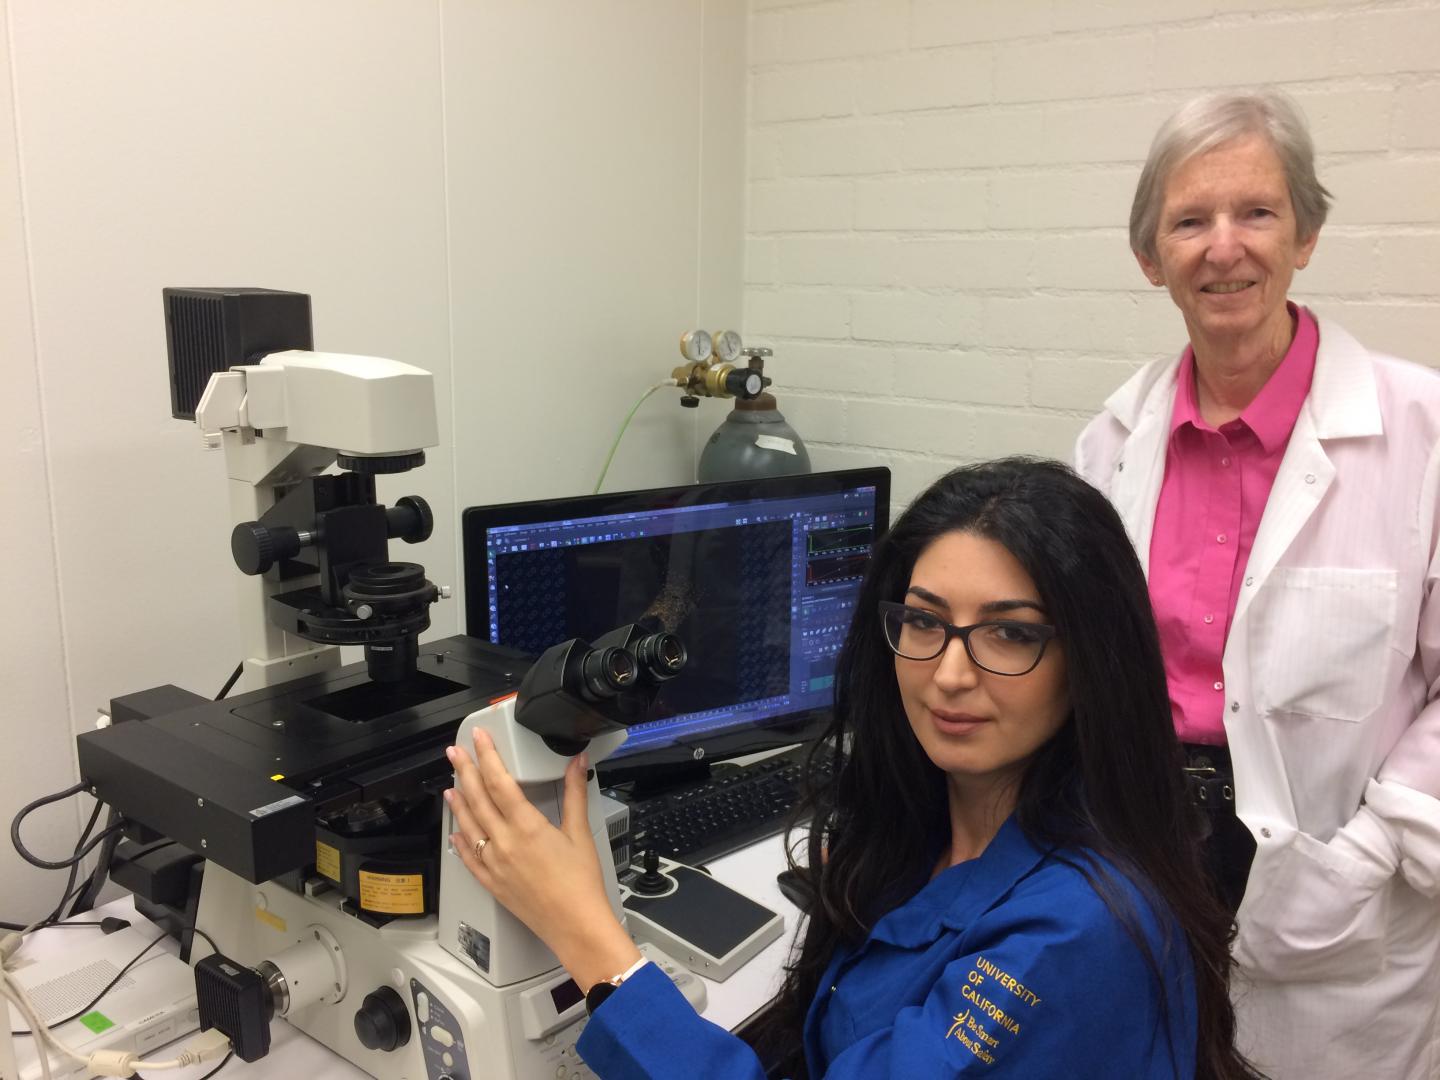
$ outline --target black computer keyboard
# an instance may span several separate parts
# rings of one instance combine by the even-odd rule
[[[655,849],[664,857],[691,865],[701,865],[784,829],[800,796],[800,776],[809,747],[798,747],[744,766],[718,765],[706,781],[633,802],[623,791],[609,793],[629,803],[632,857],[637,865],[646,850]],[[829,775],[829,756],[817,764],[822,778]]]

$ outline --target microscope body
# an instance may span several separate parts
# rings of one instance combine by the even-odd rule
[[[183,920],[207,932],[220,952],[195,962],[201,1026],[224,1029],[246,1063],[269,1053],[272,1020],[280,1017],[382,1080],[522,1080],[591,1076],[573,1049],[585,1021],[583,994],[545,946],[473,879],[448,843],[454,825],[439,793],[454,780],[442,749],[484,726],[527,796],[553,823],[561,820],[565,765],[583,749],[595,762],[613,753],[653,700],[655,688],[685,666],[685,647],[672,635],[628,625],[590,643],[567,641],[537,659],[462,637],[416,645],[439,594],[418,565],[391,561],[387,541],[421,542],[432,528],[428,506],[411,496],[385,508],[375,500],[375,477],[416,467],[437,440],[433,379],[421,369],[381,358],[310,352],[309,297],[266,290],[173,289],[165,293],[174,416],[193,420],[225,451],[245,648],[242,682],[235,695],[211,702],[197,697],[78,737],[78,760],[94,795],[121,812],[136,842],[164,841],[204,859],[198,900],[186,893]],[[589,782],[590,825],[614,911],[624,916],[594,776]],[[364,645],[367,664],[339,667],[340,644]],[[687,995],[699,1006],[704,990],[689,976]],[[144,899],[175,913],[175,902]]]
[[[506,986],[554,969],[559,965],[553,953],[521,922],[476,882],[447,838],[456,831],[453,816],[447,811],[445,850],[442,859],[439,918],[441,946],[497,986]],[[564,799],[564,775],[569,759],[548,748],[541,737],[514,720],[518,696],[511,696],[465,719],[457,733],[456,746],[467,752],[473,751],[472,733],[477,727],[489,733],[501,758],[527,798],[553,825],[560,826]],[[589,824],[616,919],[623,919],[615,868],[606,831],[598,785],[593,772],[587,782]],[[626,738],[622,729],[592,740],[587,751],[592,764],[610,755]]]
[[[268,985],[283,984],[286,960],[305,967],[312,997],[282,1014],[293,1025],[373,1075],[388,1080],[544,1080],[555,1076],[592,1077],[574,1048],[586,1021],[582,992],[546,946],[475,880],[447,840],[456,828],[448,810],[439,843],[443,845],[438,912],[421,918],[371,922],[358,918],[340,895],[313,881],[300,893],[273,881],[254,886],[218,867],[208,868],[198,923],[212,928],[227,962],[272,972]],[[602,637],[602,645],[573,640],[553,648],[533,663],[519,690],[467,715],[456,730],[454,743],[469,752],[476,727],[488,731],[504,764],[531,802],[558,827],[563,809],[565,771],[573,754],[583,747],[593,762],[605,759],[623,743],[636,700],[652,696],[642,682],[644,668],[626,647],[638,639],[633,627]],[[612,909],[623,922],[619,885],[594,774],[588,780],[589,823]],[[668,635],[653,635],[640,642],[670,639],[674,672],[684,661],[683,647]],[[686,975],[687,996],[702,1008],[703,987]],[[674,964],[656,948],[643,946],[662,967]],[[252,1061],[269,1050],[267,1017],[263,1045],[254,1047]],[[580,730],[596,732],[569,742],[561,732]],[[334,947],[334,969],[325,969],[326,949]]]

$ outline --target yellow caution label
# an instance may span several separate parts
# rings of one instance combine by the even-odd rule
[[[336,848],[317,840],[316,845],[316,868],[318,873],[336,883],[340,883],[341,871],[340,853]]]
[[[359,871],[359,904],[364,910],[386,914],[421,914],[424,910],[423,876],[418,874],[395,875]]]
[[[273,913],[257,906],[254,910],[255,918],[278,932],[287,933],[287,925],[284,919]]]

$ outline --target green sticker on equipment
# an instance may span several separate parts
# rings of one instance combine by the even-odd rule
[[[114,1022],[102,1013],[95,1011],[78,1018],[81,1023],[93,1032],[98,1034],[114,1026]]]

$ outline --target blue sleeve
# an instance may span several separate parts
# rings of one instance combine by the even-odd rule
[[[659,1080],[702,1077],[724,1080],[764,1080],[765,1074],[757,1056],[747,1043],[719,1026],[703,1019],[659,968],[649,963],[617,989],[593,1014],[576,1046],[580,1055],[601,1080]]]
[[[1135,941],[1089,886],[1062,898],[1049,891],[1033,898],[1013,897],[961,937],[962,954],[948,964],[921,1004],[902,1009],[892,1026],[872,1031],[837,1054],[825,1073],[826,1080],[928,1077],[1065,1077],[1069,1080],[1189,1080],[1194,1075],[1196,1019],[1190,958],[1177,929],[1167,956],[1147,907],[1136,913],[1162,971],[1168,1008],[1162,1012],[1158,982]]]
[[[1149,906],[1137,906],[1136,916],[1160,966],[1167,1002],[1162,1011],[1157,980],[1136,942],[1088,885],[1078,889],[1014,896],[958,938],[961,953],[947,964],[920,1004],[902,1008],[892,1023],[872,1030],[840,1051],[825,1069],[825,1080],[911,1080],[916,1077],[979,1077],[1033,1078],[1064,1075],[1069,1080],[1188,1080],[1194,1076],[1196,1021],[1192,971],[1178,929],[1167,951]],[[742,1040],[698,1016],[662,972],[652,966],[642,969],[596,1011],[576,1047],[602,1080],[661,1080],[699,1076],[721,1080],[764,1080],[757,1056]]]

